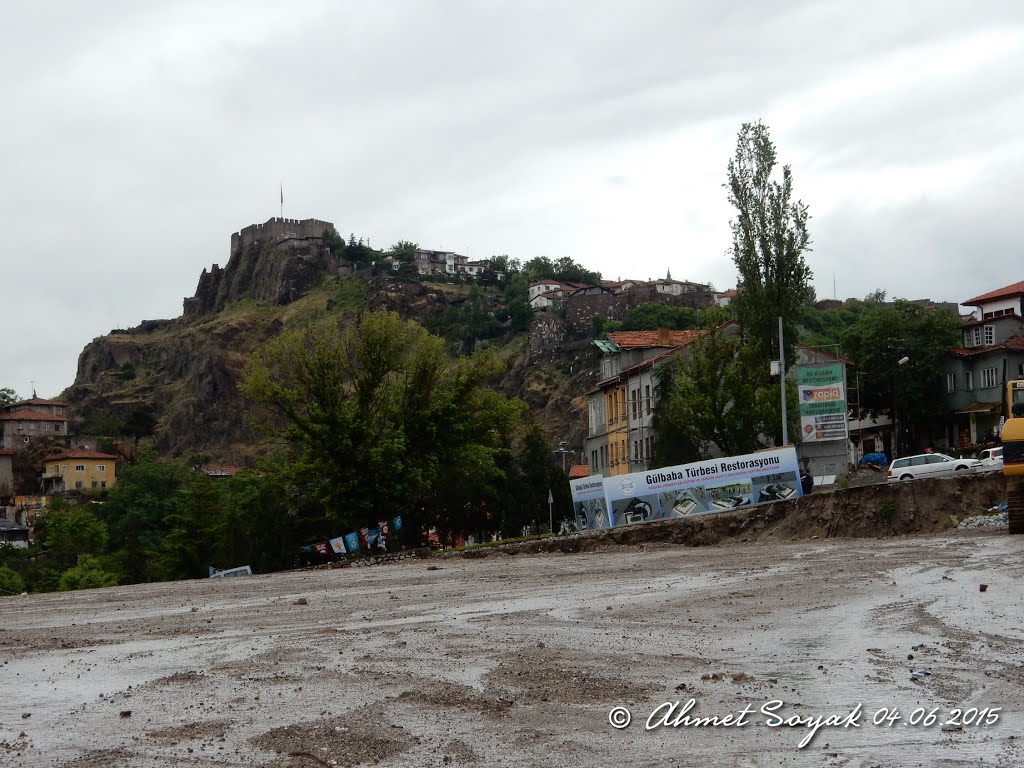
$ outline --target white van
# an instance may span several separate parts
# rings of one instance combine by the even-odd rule
[[[981,464],[981,471],[996,470],[1001,470],[1003,467],[1003,446],[981,450],[977,457]]]

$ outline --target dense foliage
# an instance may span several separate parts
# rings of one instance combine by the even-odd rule
[[[809,216],[807,206],[798,200],[793,201],[793,178],[790,166],[782,166],[780,179],[776,173],[777,153],[766,126],[759,122],[744,124],[739,132],[735,157],[728,162],[728,199],[737,212],[732,222],[732,256],[738,272],[738,293],[731,303],[746,337],[760,347],[762,360],[777,359],[778,318],[783,318],[787,362],[793,361],[792,346],[796,339],[797,322],[815,296],[810,281],[812,274],[804,259],[804,253],[810,250],[810,238],[807,227]]]

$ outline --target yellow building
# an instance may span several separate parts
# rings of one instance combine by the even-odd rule
[[[112,487],[116,481],[116,456],[95,451],[75,449],[45,457],[44,462],[44,472],[43,477],[44,491],[48,494],[61,493],[74,490],[98,490]]]

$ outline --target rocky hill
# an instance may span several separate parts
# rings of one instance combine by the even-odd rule
[[[75,383],[63,394],[73,406],[73,428],[81,434],[115,435],[150,430],[158,452],[174,456],[202,453],[207,459],[243,463],[267,450],[251,423],[248,405],[237,389],[248,355],[283,329],[302,326],[330,315],[344,319],[366,309],[390,309],[424,324],[465,299],[470,286],[428,282],[365,270],[356,274],[308,227],[299,232],[262,231],[253,226],[233,236],[231,257],[226,267],[202,272],[194,297],[184,299],[184,314],[177,319],[145,321],[133,329],[114,331],[89,343],[80,355]],[[528,402],[552,443],[567,437],[572,448],[581,449],[586,425],[585,392],[595,379],[597,352],[587,339],[572,339],[560,318],[545,315],[532,322],[528,333],[510,334],[491,341],[506,364],[506,373],[494,386]]]

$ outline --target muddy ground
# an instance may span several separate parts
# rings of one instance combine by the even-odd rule
[[[615,546],[593,552],[419,560],[369,568],[312,571],[0,599],[0,764],[31,766],[411,766],[979,766],[1024,766],[1024,538],[993,532],[955,532],[894,538],[740,542],[694,548],[662,543]],[[689,716],[720,716],[752,708],[741,727],[685,726],[645,731],[646,717],[663,702],[696,700]],[[825,727],[801,750],[808,727],[769,727],[762,705],[782,700],[782,718],[846,716],[860,704],[859,728]],[[942,731],[953,709],[999,708],[995,723]],[[620,731],[609,726],[609,710],[617,705],[629,708],[634,722]],[[870,723],[882,708],[897,709],[903,718],[888,726]],[[907,725],[937,709],[934,723]]]

